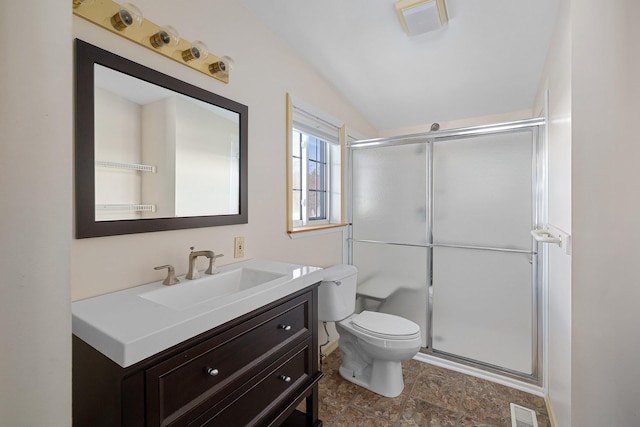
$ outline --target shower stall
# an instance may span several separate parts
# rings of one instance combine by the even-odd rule
[[[534,383],[539,382],[541,352],[540,313],[542,257],[530,232],[545,223],[545,148],[542,134],[543,118],[502,124],[433,132],[390,138],[356,141],[348,145],[350,173],[348,213],[352,224],[349,240],[350,261],[359,268],[358,309],[386,312],[410,319],[421,326],[423,345],[422,352]]]

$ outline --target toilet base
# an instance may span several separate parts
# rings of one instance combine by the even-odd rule
[[[393,398],[399,396],[402,392],[404,388],[403,376],[401,362],[397,361],[373,360],[372,363],[365,366],[361,366],[354,369],[347,363],[343,363],[338,370],[344,379],[383,396]]]
[[[342,377],[351,382],[386,397],[396,397],[401,394],[404,388],[404,382],[401,362],[412,358],[419,351],[421,343],[419,327],[404,319],[400,319],[415,326],[416,332],[409,336],[388,336],[384,338],[365,333],[352,326],[352,321],[350,317],[336,323],[336,329],[340,335],[339,348],[342,354],[342,363],[339,370]],[[397,319],[390,315],[383,315],[383,320],[393,321]]]

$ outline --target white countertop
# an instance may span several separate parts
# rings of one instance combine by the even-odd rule
[[[72,303],[72,330],[74,334],[123,367],[130,366],[170,347],[286,296],[303,289],[322,280],[323,273],[321,268],[261,260],[248,260],[219,267],[220,273],[240,268],[251,268],[281,274],[282,277],[244,291],[178,310],[154,302],[141,296],[155,290],[168,289],[160,281],[79,301]],[[193,281],[179,277],[181,283],[171,286],[172,291],[211,276],[204,276]]]

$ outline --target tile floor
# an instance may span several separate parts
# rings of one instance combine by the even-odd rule
[[[541,397],[535,396],[497,384],[414,360],[403,362],[405,385],[403,393],[395,398],[385,398],[353,384],[341,378],[338,369],[341,361],[339,350],[335,350],[322,362],[321,369],[325,375],[319,383],[319,415],[325,427],[358,427],[362,426],[383,427],[401,427],[418,426],[441,427],[449,426],[466,427],[511,427],[510,410],[510,402],[536,410],[539,427],[550,427],[544,401]]]

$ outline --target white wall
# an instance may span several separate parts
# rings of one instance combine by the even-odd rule
[[[549,224],[571,234],[571,33],[569,0],[562,0],[561,5],[534,109],[536,113],[544,111],[544,94],[548,90],[548,144]],[[544,346],[545,353],[544,376],[545,391],[548,395],[552,413],[559,427],[571,426],[571,257],[554,245],[547,245],[548,257],[548,285],[544,293],[547,297],[547,323]]]
[[[0,147],[0,288],[0,423],[4,426],[67,426],[71,424],[71,327],[69,293],[71,231],[72,153],[72,79],[71,2],[67,0],[0,1],[0,129],[2,133]]]
[[[640,283],[638,269],[640,234],[640,193],[638,189],[640,181],[640,148],[637,123],[640,116],[640,52],[638,45],[640,38],[640,3],[636,0],[615,0],[604,5],[599,0],[581,0],[571,2],[572,36],[571,62],[572,102],[572,222],[574,240],[572,270],[572,425],[578,427],[614,426],[619,427],[639,426],[640,414],[638,386],[640,382],[639,356],[640,352]]]
[[[220,1],[194,0],[185,5],[168,0],[142,0],[136,2],[148,19],[159,24],[169,23],[179,30],[182,37],[188,40],[203,40],[215,54],[232,56],[235,64],[228,86],[143,48],[77,17],[73,19],[74,36],[172,76],[249,106],[249,224],[243,225],[76,240],[72,241],[72,299],[76,300],[161,279],[164,273],[153,271],[154,266],[173,263],[178,274],[186,272],[189,246],[224,253],[221,264],[233,262],[233,236],[246,236],[246,258],[264,258],[325,266],[342,262],[342,236],[341,232],[291,240],[286,233],[285,126],[285,94],[289,92],[335,117],[342,119],[352,128],[373,138],[377,132],[330,86],[313,72],[267,30],[238,2],[231,0]]]

